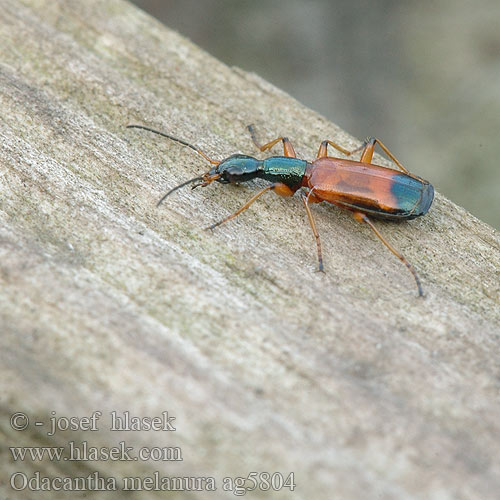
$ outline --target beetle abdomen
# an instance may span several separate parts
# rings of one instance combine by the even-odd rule
[[[323,200],[351,210],[358,210],[378,218],[395,219],[410,219],[425,214],[432,203],[434,192],[433,187],[426,181],[415,176],[380,166],[336,158],[324,157],[314,161],[311,167],[307,169],[303,185],[312,189],[315,196]]]

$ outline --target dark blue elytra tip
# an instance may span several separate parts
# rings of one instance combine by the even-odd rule
[[[434,196],[434,190],[432,185],[426,182],[404,174],[396,174],[393,179],[393,183],[391,188],[391,192],[396,200],[399,208],[402,212],[400,216],[410,219],[423,215],[428,211],[432,203]]]

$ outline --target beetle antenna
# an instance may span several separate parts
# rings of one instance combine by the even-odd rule
[[[189,147],[195,151],[199,150],[194,146],[181,139],[175,137],[165,133],[145,126],[132,124],[131,125],[127,125],[126,128],[133,128],[142,129],[162,136],[170,139],[186,146]]]
[[[203,177],[199,176],[186,181],[176,186],[170,190],[158,201],[156,206],[158,207],[167,197],[177,190],[190,184],[199,181],[203,181],[204,179]],[[201,185],[201,183],[199,184],[195,184],[192,189]]]
[[[186,146],[190,148],[199,154],[209,162],[212,164],[217,165],[221,162],[211,159],[197,147],[183,140],[163,132],[145,126],[139,125],[131,124],[126,126],[126,128],[135,128],[145,130],[159,135],[167,138],[174,141]]]

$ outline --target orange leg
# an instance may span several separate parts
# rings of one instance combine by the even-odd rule
[[[316,240],[318,257],[319,264],[318,271],[320,272],[324,272],[322,253],[320,238],[312,213],[309,206],[309,203],[318,203],[322,201],[322,200],[313,195],[312,192],[314,190],[310,190],[307,194],[303,191],[300,191],[302,201],[303,201],[307,214],[309,222],[311,226],[314,236]]]
[[[207,230],[212,229],[225,223],[233,219],[239,215],[244,211],[250,207],[256,200],[266,192],[271,190],[275,191],[278,195],[283,196],[291,196],[295,193],[285,184],[281,183],[275,183],[267,186],[256,194],[234,213],[222,220],[206,228]]]
[[[362,144],[361,148],[357,148],[357,149],[353,151],[349,151],[332,141],[328,140],[324,140],[321,144],[317,154],[317,158],[327,157],[327,151],[328,145],[332,146],[333,147],[342,153],[347,156],[349,156],[352,154],[357,152],[365,146],[363,145]]]
[[[248,125],[247,128],[251,136],[253,142],[258,149],[263,152],[268,150],[276,144],[281,141],[283,142],[284,152],[284,156],[296,158],[296,154],[294,149],[291,143],[287,137],[279,137],[261,146],[256,139],[255,130],[253,125]]]
[[[402,165],[382,142],[378,139],[371,137],[364,142],[360,147],[352,151],[348,151],[332,141],[326,140],[322,142],[318,151],[317,158],[319,158],[327,156],[327,150],[328,144],[347,156],[351,155],[362,150],[360,162],[371,163],[375,145],[378,144],[387,155],[401,170],[407,174],[409,174],[408,170],[404,167]]]
[[[423,296],[423,291],[417,273],[411,265],[404,256],[403,256],[389,244],[373,224],[371,220],[364,214],[360,212],[354,212],[354,218],[359,222],[363,222],[367,224],[373,230],[376,235],[382,242],[396,257],[402,261],[412,274],[416,282],[418,290],[419,296]]]
[[[377,138],[372,137],[363,143],[364,147],[360,160],[361,162],[370,163],[372,159],[374,151],[374,148],[377,143],[380,147],[387,155],[404,173],[409,174],[409,172],[395,157],[383,143]]]

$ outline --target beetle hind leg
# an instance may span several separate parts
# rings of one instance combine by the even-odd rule
[[[419,277],[416,272],[412,265],[407,261],[405,257],[389,244],[374,225],[370,219],[364,213],[358,212],[354,212],[354,218],[359,222],[366,223],[373,231],[376,235],[382,242],[397,258],[401,260],[412,274],[416,282],[417,287],[419,296],[423,298],[423,292]]]
[[[378,139],[374,137],[370,137],[363,143],[362,147],[363,151],[361,155],[360,162],[371,163],[374,151],[375,146],[377,143],[387,156],[406,174],[410,175],[409,171],[403,166],[384,144]]]
[[[371,137],[362,143],[362,145],[354,150],[350,151],[347,150],[333,141],[327,140],[323,141],[321,144],[317,154],[317,158],[327,157],[327,150],[328,146],[332,146],[346,156],[349,156],[362,150],[362,153],[359,161],[365,163],[371,163],[373,157],[375,144],[376,145],[377,143],[387,156],[397,165],[400,170],[409,175],[410,175],[409,171],[404,167],[383,143],[378,139],[374,137]]]

